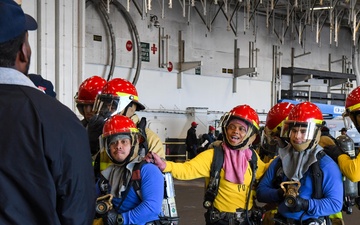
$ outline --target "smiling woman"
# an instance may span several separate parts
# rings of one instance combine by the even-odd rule
[[[171,172],[174,178],[181,180],[190,180],[204,177],[207,188],[205,193],[203,205],[207,210],[205,217],[206,225],[241,224],[255,224],[256,218],[250,217],[248,212],[253,206],[253,193],[251,190],[254,181],[262,176],[265,170],[265,166],[251,146],[257,135],[259,130],[259,118],[255,110],[248,105],[239,105],[223,115],[220,124],[224,136],[222,142],[215,143],[212,148],[202,152],[192,159],[183,163],[179,163],[168,161],[163,161],[156,153],[150,152],[146,155],[146,160],[155,164],[164,172]]]
[[[229,148],[239,150],[247,149],[251,143],[255,140],[257,133],[259,129],[259,120],[258,116],[254,110],[250,106],[246,105],[239,105],[231,110],[231,111],[223,116],[221,122],[222,131],[225,135],[224,140],[227,144]]]

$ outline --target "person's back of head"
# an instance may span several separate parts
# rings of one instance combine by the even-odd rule
[[[43,91],[48,95],[55,98],[56,96],[56,92],[54,91],[54,87],[51,81],[44,79],[41,75],[37,74],[28,74],[28,76],[30,79],[34,84],[37,87]]]
[[[29,67],[31,54],[31,49],[27,40],[27,30],[37,30],[37,23],[34,18],[24,13],[20,6],[16,2],[12,0],[1,0],[0,5],[0,67],[14,68],[23,73],[27,75]],[[21,60],[17,60],[17,56],[20,51],[22,56]]]

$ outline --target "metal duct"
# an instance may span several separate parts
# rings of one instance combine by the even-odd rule
[[[135,75],[132,83],[133,83],[135,86],[139,78],[141,67],[141,53],[140,40],[138,32],[135,24],[131,16],[127,11],[125,7],[118,1],[114,0],[111,2],[123,16],[129,27],[135,40],[137,51],[137,63]],[[111,58],[110,70],[108,75],[107,77],[107,81],[111,80],[112,79],[115,66],[116,58],[116,45],[115,36],[111,22],[104,6],[101,0],[87,0],[87,5],[89,1],[97,6],[96,8],[104,18],[106,23],[107,28],[110,34],[111,42],[110,56]]]

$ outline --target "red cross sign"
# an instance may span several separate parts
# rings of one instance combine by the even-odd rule
[[[156,45],[154,43],[151,48],[151,50],[153,53],[154,55],[156,53],[157,49]]]

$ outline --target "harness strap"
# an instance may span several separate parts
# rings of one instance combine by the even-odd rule
[[[149,149],[148,145],[147,136],[145,131],[147,122],[145,117],[143,117],[139,120],[141,121],[137,124],[137,127],[139,130],[143,138],[143,141],[142,139],[139,145],[141,145],[138,147],[143,148],[145,149],[145,156],[148,153]]]
[[[148,162],[145,161],[141,161],[141,162],[135,164],[132,171],[131,179],[130,181],[132,185],[129,184],[127,188],[128,190],[130,186],[134,186],[133,187],[136,193],[140,200],[141,198],[142,200],[141,189],[141,167]]]
[[[208,215],[211,217],[215,209],[213,206],[213,203],[218,193],[219,186],[220,182],[220,171],[222,167],[224,159],[224,152],[221,146],[214,146],[214,150],[213,159],[211,166],[210,175],[210,180],[205,193],[204,198],[203,206],[208,210]],[[252,152],[252,156],[250,162],[249,160],[249,165],[252,171],[252,178],[250,184],[250,188],[251,189],[255,181],[256,177],[257,163],[257,156],[253,148],[249,148]],[[249,225],[252,224],[250,220],[249,210],[248,210],[251,194],[251,190],[249,191],[246,201],[246,208],[244,211],[244,215],[243,219],[245,219]]]
[[[325,154],[323,151],[320,151],[316,156],[318,161],[314,163],[310,166],[312,179],[313,183],[313,189],[314,191],[312,197],[318,199],[322,198],[323,196],[322,184],[323,180],[323,172],[320,167],[319,162],[321,159]]]
[[[210,180],[205,193],[203,205],[206,209],[210,209],[213,205],[213,203],[218,192],[219,185],[220,179],[220,171],[222,167],[224,159],[224,154],[223,150],[221,146],[214,146],[214,150],[213,159],[211,166],[210,175]]]

